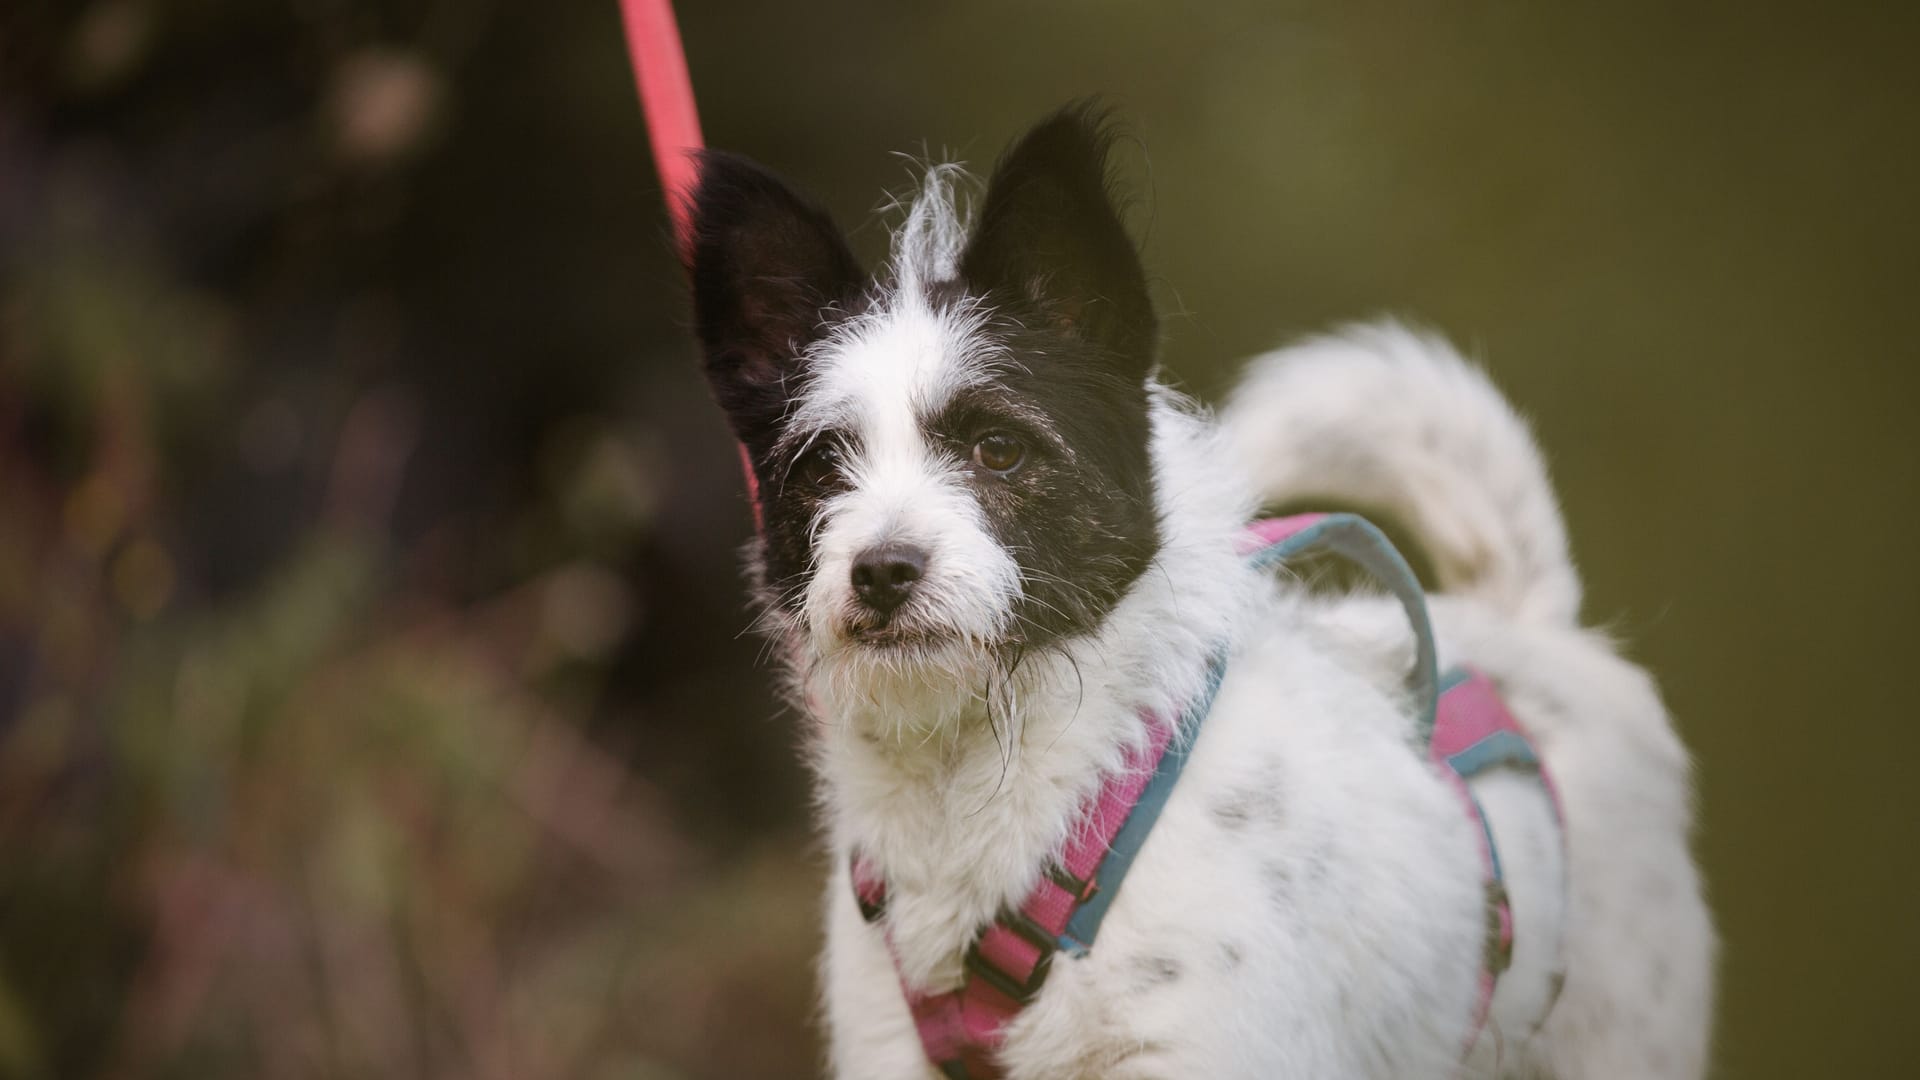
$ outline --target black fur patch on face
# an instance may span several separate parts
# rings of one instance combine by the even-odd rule
[[[1013,644],[1041,645],[1096,628],[1156,555],[1160,543],[1149,450],[1148,396],[1143,381],[1118,374],[1107,358],[1055,329],[1036,330],[1004,317],[987,331],[1003,345],[1012,363],[989,385],[966,391],[923,424],[929,437],[967,465],[973,489],[992,534],[1020,567],[1022,586],[1014,614]],[[973,447],[991,433],[1012,436],[1024,450],[1019,466],[1002,475],[972,462]]]
[[[772,448],[754,460],[763,508],[763,524],[758,571],[763,602],[793,613],[804,605],[804,590],[818,563],[813,544],[813,528],[827,500],[847,487],[843,463],[859,451],[857,437],[851,432],[825,431],[792,450],[775,452]]]
[[[991,388],[955,402],[928,427],[962,445],[999,421],[1025,435],[1031,453],[1021,467],[1005,476],[978,476],[978,494],[995,534],[1021,567],[1024,593],[1017,614],[1021,637],[1040,642],[1097,627],[1159,550],[1159,530],[1153,492],[1147,383],[1157,353],[1157,324],[1135,247],[1121,222],[1109,189],[1108,154],[1114,137],[1098,112],[1076,105],[1042,121],[1004,156],[990,181],[977,229],[961,258],[959,289],[982,299],[993,314],[988,330],[1011,358]]]

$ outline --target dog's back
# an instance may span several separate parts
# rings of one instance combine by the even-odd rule
[[[1538,827],[1512,793],[1481,792],[1515,877],[1516,975],[1555,966],[1539,954],[1541,938],[1563,943],[1564,986],[1537,1039],[1512,1029],[1541,1002],[1538,992],[1510,996],[1506,1031],[1499,1006],[1474,1063],[1498,1074],[1580,1077],[1695,1077],[1705,1069],[1716,943],[1688,847],[1692,813],[1687,759],[1650,679],[1577,622],[1581,591],[1545,466],[1526,426],[1492,385],[1443,341],[1390,323],[1356,328],[1259,358],[1222,416],[1223,430],[1264,500],[1307,504],[1322,498],[1376,509],[1407,527],[1440,580],[1431,605],[1446,660],[1469,662],[1493,676],[1511,707],[1537,740],[1564,803],[1567,863],[1562,886],[1557,865],[1543,873]],[[1398,669],[1405,630],[1392,606],[1347,599],[1315,607],[1323,638],[1366,652],[1383,673]]]

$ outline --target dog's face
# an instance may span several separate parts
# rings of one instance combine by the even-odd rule
[[[1096,628],[1157,552],[1146,383],[1154,361],[1156,325],[1138,259],[1107,194],[1105,131],[1083,110],[1058,113],[1023,138],[997,166],[970,236],[951,203],[948,174],[935,170],[897,238],[891,266],[868,279],[828,216],[762,168],[736,156],[707,154],[697,197],[691,271],[706,373],[759,481],[764,531],[757,558],[764,613],[816,663],[838,659],[868,670],[955,669],[1016,662],[1021,653]]]

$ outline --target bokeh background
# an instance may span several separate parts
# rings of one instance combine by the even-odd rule
[[[0,1077],[797,1077],[817,1072],[810,989],[819,871],[793,717],[777,711],[746,626],[733,553],[751,530],[726,436],[700,385],[613,1],[9,0],[0,10]],[[910,182],[909,153],[987,163],[1025,123],[1071,97],[1105,92],[1132,124],[1124,162],[1178,380],[1212,398],[1248,353],[1335,321],[1394,311],[1444,329],[1477,352],[1537,424],[1559,479],[1596,621],[1657,672],[1699,765],[1700,851],[1725,939],[1718,1077],[1912,1076],[1920,976],[1913,686],[1920,447],[1913,292],[1920,283],[1920,91],[1912,5],[1166,3],[703,0],[680,13],[710,142],[757,156],[820,195],[871,259],[884,248],[883,193]]]

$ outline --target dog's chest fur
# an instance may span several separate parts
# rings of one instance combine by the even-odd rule
[[[1139,702],[1171,700],[1152,685],[1173,663],[1203,670],[1205,651],[1167,650],[1169,640],[1238,642],[1228,675],[1181,779],[1088,957],[1057,957],[1044,994],[1011,1029],[1002,1056],[1013,1077],[1248,1075],[1251,1062],[1294,1061],[1311,1076],[1434,1075],[1456,1062],[1475,999],[1483,897],[1470,823],[1411,746],[1411,721],[1391,691],[1407,637],[1374,619],[1353,629],[1381,639],[1345,659],[1315,645],[1297,606],[1233,561],[1201,558],[1168,569],[1162,596],[1131,596],[1052,708],[1032,701],[1015,748],[1004,755],[993,742],[900,760],[829,721],[821,767],[839,868],[856,848],[884,870],[890,890],[884,928],[862,921],[843,870],[828,885],[830,947],[825,964],[836,1057],[845,1076],[919,1075],[926,1068],[894,972],[916,987],[943,990],[959,981],[961,953],[985,921],[1021,899],[1074,825],[1086,792],[1140,728]],[[1336,1037],[1363,1017],[1372,1034],[1362,1041]],[[1182,634],[1176,628],[1212,604],[1218,609]]]

